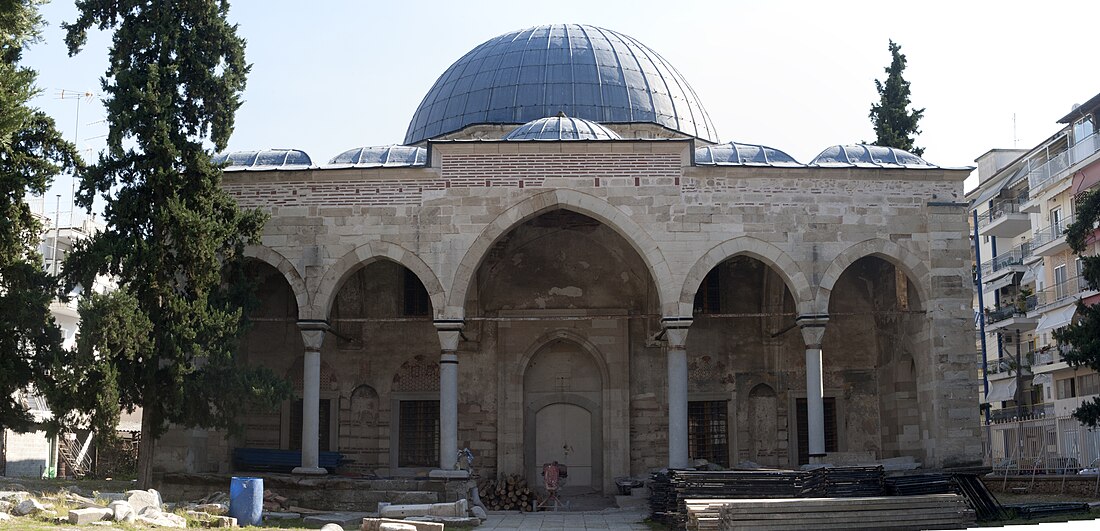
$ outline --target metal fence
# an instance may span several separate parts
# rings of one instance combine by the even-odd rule
[[[987,465],[991,466],[995,474],[1008,476],[1015,475],[1096,475],[1100,466],[1100,429],[1089,429],[1070,416],[1048,417],[995,422],[986,426]]]

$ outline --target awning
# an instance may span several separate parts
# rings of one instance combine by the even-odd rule
[[[986,284],[984,291],[989,292],[995,291],[1013,284],[1015,280],[1015,273],[1011,273]]]
[[[1033,376],[1032,381],[1032,385],[1033,387],[1041,385],[1053,385],[1053,375],[1050,373],[1041,373]]]
[[[1091,188],[1100,182],[1100,165],[1092,164],[1081,170],[1075,173],[1073,177],[1073,190],[1074,194],[1078,194]]]
[[[1021,277],[1020,280],[1020,284],[1022,285],[1034,282],[1037,277],[1035,269],[1031,267],[1028,267]]]
[[[1051,312],[1044,313],[1039,320],[1034,334],[1038,335],[1069,325],[1076,311],[1076,304],[1072,304],[1068,306]]]
[[[1003,380],[989,382],[989,391],[984,403],[991,403],[1012,400],[1014,401],[1017,387],[1017,379],[1013,377]]]

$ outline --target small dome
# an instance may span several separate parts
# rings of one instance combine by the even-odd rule
[[[329,161],[329,166],[336,166],[362,168],[426,166],[427,158],[427,149],[420,147],[397,145],[362,147],[349,150],[338,155]]]
[[[770,147],[759,145],[730,142],[725,144],[700,147],[695,150],[695,161],[697,165],[738,166],[756,166],[801,167],[805,166],[784,152]]]
[[[570,118],[559,112],[559,115],[535,120],[527,123],[517,128],[504,137],[504,140],[617,140],[622,138],[613,131],[596,122],[577,118]]]
[[[854,145],[842,145],[832,146],[822,151],[810,164],[811,166],[830,167],[867,167],[910,168],[917,169],[938,167],[909,152],[895,148],[863,144]]]
[[[304,151],[293,149],[270,149],[257,151],[241,151],[218,154],[212,158],[212,162],[216,164],[227,163],[226,170],[232,171],[243,170],[299,169],[305,169],[312,165],[311,159]]]
[[[475,124],[520,124],[561,111],[573,116],[608,124],[629,123],[653,123],[686,135],[712,141],[717,139],[714,128],[697,95],[680,73],[660,55],[634,38],[609,30],[588,25],[554,23],[507,33],[484,42],[453,63],[436,81],[424,97],[409,124],[404,144],[414,144],[454,132]]]

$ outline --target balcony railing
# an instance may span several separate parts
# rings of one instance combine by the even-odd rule
[[[1075,298],[1080,294],[1089,290],[1088,281],[1082,276],[1077,276],[1056,284],[1038,292],[1028,298],[1028,306],[1034,309],[1052,305],[1070,298]]]
[[[1012,407],[990,411],[990,422],[995,423],[1008,422],[1022,419],[1043,418],[1053,415],[1054,409],[1052,404],[1036,404],[1034,405],[1023,405],[1019,409]]]
[[[1033,238],[1031,242],[1033,249],[1042,246],[1055,240],[1065,235],[1066,228],[1074,222],[1075,215],[1071,215],[1066,218],[1058,222],[1036,230],[1033,233]]]
[[[987,311],[985,317],[986,324],[990,324],[1011,318],[1018,315],[1026,315],[1027,312],[1035,308],[1034,304],[1037,302],[1034,295],[1027,298],[1022,305],[1014,302]]]
[[[1028,194],[1025,190],[1015,198],[994,201],[988,210],[978,214],[978,227],[982,228],[1009,214],[1021,212],[1020,208],[1022,204],[1027,202],[1028,198]]]
[[[1068,150],[1056,155],[1046,162],[1029,171],[1029,186],[1032,191],[1036,191],[1058,177],[1066,170],[1075,164],[1087,158],[1100,150],[1100,135],[1094,133],[1080,141]]]
[[[983,279],[987,279],[994,273],[1005,268],[1016,265],[1022,265],[1024,260],[1031,256],[1031,242],[1025,242],[1005,253],[1000,254],[992,259],[982,264],[982,273]]]

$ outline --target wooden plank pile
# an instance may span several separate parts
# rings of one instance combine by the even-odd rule
[[[498,480],[484,478],[478,481],[478,492],[483,503],[488,510],[518,510],[526,512],[531,512],[538,501],[536,492],[529,488],[526,479],[516,474],[503,476]]]
[[[906,496],[928,494],[942,494],[955,492],[951,482],[951,475],[936,473],[925,473],[923,474],[911,474],[890,477],[885,480],[886,493],[890,495]]]
[[[932,495],[884,497],[721,500],[691,500],[690,507],[700,507],[701,517],[688,520],[696,526],[687,529],[712,529],[731,530],[754,529],[886,529],[896,530],[911,529],[962,529],[975,523],[975,514],[968,507],[963,497],[955,494],[938,494]],[[709,515],[715,505],[719,507],[718,525],[714,526]]]
[[[884,468],[880,466],[849,466],[824,468],[824,491],[825,497],[853,497],[882,496],[884,492]]]

